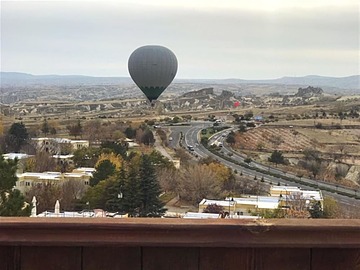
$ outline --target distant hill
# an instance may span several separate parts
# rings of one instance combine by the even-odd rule
[[[77,75],[34,75],[25,73],[11,72],[0,72],[0,80],[1,86],[11,85],[15,86],[36,85],[99,85],[111,85],[128,84],[132,83],[131,78],[127,77],[97,77]]]
[[[345,77],[329,77],[313,75],[301,77],[284,77],[276,79],[264,80],[250,80],[234,79],[212,80],[198,80],[199,82],[206,83],[229,84],[271,84],[288,85],[311,86],[323,86],[339,88],[344,89],[360,89],[360,75],[356,75]]]
[[[301,77],[284,77],[276,79],[264,80],[253,80],[231,79],[175,79],[175,83],[210,84],[236,84],[240,85],[249,84],[289,85],[292,85],[322,87],[326,87],[353,90],[360,90],[360,75],[357,75],[345,77],[329,77],[313,75]],[[25,73],[11,72],[0,72],[0,80],[1,86],[17,85],[22,86],[39,84],[44,85],[110,85],[133,84],[131,78],[127,77],[97,77],[77,75],[34,75]]]

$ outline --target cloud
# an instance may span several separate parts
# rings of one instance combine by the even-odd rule
[[[283,8],[272,11],[251,7],[239,8],[234,1],[225,1],[233,9],[220,8],[214,9],[210,8],[202,9],[198,6],[182,7],[170,4],[166,5],[143,5],[136,1],[131,3],[69,2],[33,2],[29,3],[9,2],[2,3],[2,44],[1,49],[3,70],[26,71],[36,73],[49,73],[127,76],[127,60],[132,51],[145,44],[160,44],[168,47],[174,51],[179,61],[179,70],[178,77],[217,78],[237,77],[242,78],[255,78],[313,74],[343,76],[358,73],[359,29],[359,15],[354,6],[318,7],[311,8],[305,4],[303,8],[288,5]]]

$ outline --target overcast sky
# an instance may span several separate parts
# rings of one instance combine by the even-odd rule
[[[121,1],[1,1],[1,71],[15,71],[36,74],[76,74],[96,76],[128,76],[127,63],[130,54],[138,47],[149,44],[163,45],[172,50],[178,58],[179,65],[177,78],[202,78],[211,79],[228,78],[251,79],[267,79],[288,76],[321,75],[338,77],[359,74],[359,0],[184,0],[139,0]]]

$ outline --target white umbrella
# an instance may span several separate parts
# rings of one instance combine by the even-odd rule
[[[60,213],[60,205],[59,200],[57,200],[55,205],[55,209],[54,213],[57,215],[61,214]]]
[[[36,217],[37,215],[37,201],[35,196],[33,196],[32,202],[31,217]]]

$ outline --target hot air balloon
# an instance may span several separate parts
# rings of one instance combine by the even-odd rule
[[[135,83],[145,95],[150,102],[157,99],[173,80],[176,74],[178,65],[176,56],[172,51],[165,47],[156,45],[148,45],[136,49],[130,56],[128,62],[128,69],[131,77]]]

